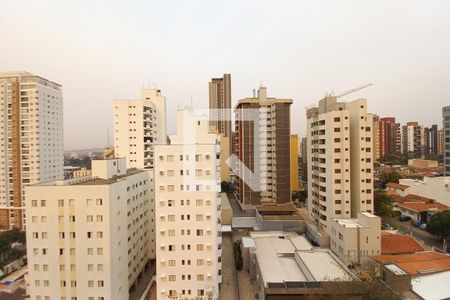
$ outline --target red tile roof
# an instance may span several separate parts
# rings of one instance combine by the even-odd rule
[[[405,190],[410,187],[407,185],[395,183],[393,183],[391,182],[386,184],[387,187],[396,189]]]
[[[399,207],[403,207],[410,210],[417,212],[434,211],[440,211],[448,209],[448,207],[438,202],[432,203],[415,202],[415,203],[410,202],[407,202],[396,205]]]
[[[406,272],[412,275],[423,273],[428,273],[444,271],[450,270],[450,255],[440,254],[441,253],[426,251],[428,252],[422,252],[411,254],[389,255],[382,255],[373,257],[373,259],[377,261],[386,265],[389,264],[395,264]]]
[[[399,254],[412,253],[422,251],[425,249],[417,243],[412,237],[403,235],[393,234],[382,234],[381,239],[381,254]]]
[[[399,203],[415,202],[430,203],[434,201],[433,199],[428,198],[412,194],[409,194],[403,197],[396,194],[390,194],[394,202]],[[394,191],[389,191],[392,192]]]

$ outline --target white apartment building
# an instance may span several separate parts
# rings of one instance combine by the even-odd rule
[[[420,125],[416,122],[408,122],[407,124],[402,126],[401,141],[402,141],[401,148],[401,153],[407,153],[409,152],[417,154],[422,154],[425,144],[425,140],[424,127]]]
[[[31,300],[70,300],[85,299],[90,300],[129,299],[129,290],[151,259],[155,259],[155,241],[153,223],[154,211],[153,172],[126,168],[126,158],[92,161],[92,175],[63,181],[57,181],[29,186],[25,189],[26,207],[29,218],[27,229],[27,247]]]
[[[114,118],[114,148],[116,157],[127,157],[127,166],[138,168],[152,168],[154,165],[154,144],[167,144],[166,127],[166,101],[165,97],[161,95],[161,91],[156,89],[143,89],[139,100],[113,100]]]
[[[330,225],[331,229],[330,240],[330,249],[347,265],[362,264],[367,260],[369,256],[380,255],[381,253],[381,219],[377,216],[366,212],[358,213],[357,218],[353,219],[333,219]]]
[[[310,108],[307,112],[307,128],[308,196],[308,211],[310,216],[319,228],[326,230],[329,234],[329,223],[332,219],[356,217],[359,212],[373,212],[373,156],[372,151],[373,147],[372,132],[373,121],[372,116],[367,111],[367,102],[364,98],[349,102],[337,102],[337,98],[332,95],[320,100],[318,107]]]
[[[157,272],[157,299],[171,299],[171,297],[180,297],[177,299],[218,299],[219,287],[221,280],[221,220],[220,167],[220,154],[219,135],[208,133],[208,120],[206,116],[195,116],[193,110],[177,110],[177,134],[170,136],[171,145],[156,145],[155,150],[155,195],[157,200],[155,204],[155,212]]]
[[[34,184],[64,178],[63,165],[63,101],[61,85],[27,72],[18,72],[0,73],[0,145],[1,149],[0,166],[0,230],[8,230],[14,228],[24,229],[26,224],[24,208],[23,187],[30,184]]]

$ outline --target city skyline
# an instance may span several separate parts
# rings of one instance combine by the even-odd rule
[[[7,59],[0,59],[0,70],[5,71],[24,70],[62,84],[64,99],[65,150],[107,146],[107,129],[113,130],[111,100],[119,98],[137,97],[140,87],[151,85],[164,91],[167,101],[167,116],[173,116],[176,108],[192,104],[197,108],[208,108],[208,80],[229,72],[233,75],[232,107],[252,89],[262,84],[269,88],[270,97],[293,98],[292,115],[297,116],[292,124],[292,133],[305,137],[306,125],[305,107],[315,103],[334,88],[336,94],[372,82],[374,86],[342,99],[348,101],[366,97],[371,103],[370,112],[382,117],[393,116],[402,124],[413,120],[424,126],[441,125],[441,108],[449,103],[450,94],[448,69],[450,60],[446,54],[450,50],[448,33],[450,21],[447,15],[449,4],[443,1],[427,6],[425,2],[392,3],[388,6],[373,2],[360,3],[352,1],[343,3],[321,2],[315,4],[291,3],[283,6],[266,3],[226,3],[214,8],[205,6],[203,2],[167,4],[113,4],[106,7],[99,3],[90,4],[87,11],[87,3],[17,3],[0,1],[0,32],[3,41],[0,45],[0,51]],[[168,133],[175,132],[175,119],[168,117]],[[95,12],[101,9],[106,11],[100,19]],[[260,22],[266,18],[284,22]],[[427,110],[420,109],[427,102]],[[421,112],[411,116],[411,111]]]

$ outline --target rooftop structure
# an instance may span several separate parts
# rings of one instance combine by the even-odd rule
[[[436,252],[427,251],[410,254],[390,255],[382,255],[373,257],[374,260],[383,264],[388,265],[392,264],[396,266],[405,272],[411,275],[426,274],[439,272],[446,271],[450,270],[450,255],[442,254]]]
[[[381,255],[390,254],[394,255],[396,254],[400,254],[413,253],[417,252],[424,251],[424,248],[413,238],[409,236],[396,234],[384,233],[381,236]]]

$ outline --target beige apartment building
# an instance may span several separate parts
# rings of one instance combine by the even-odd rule
[[[425,144],[425,140],[424,127],[418,124],[418,122],[407,122],[407,124],[402,126],[401,140],[402,142],[401,147],[402,153],[413,153],[419,156],[423,152]]]
[[[24,196],[24,186],[64,178],[63,163],[63,99],[61,85],[30,73],[21,71],[19,72],[0,73],[0,101],[1,105],[0,112],[0,145],[2,152],[0,163],[0,230],[9,230],[15,228],[26,229],[26,220]]]
[[[231,106],[231,74],[224,74],[223,77],[217,78],[213,78],[209,83],[209,118],[210,116],[209,124],[217,130],[217,133],[221,135],[220,141],[221,149],[221,181],[230,181],[230,167],[224,162],[229,158],[232,153],[231,143],[232,135]]]
[[[443,142],[444,162],[444,175],[446,176],[450,176],[450,105],[448,106],[443,107],[442,111],[443,123]]]
[[[319,228],[330,232],[329,224],[333,218],[355,218],[359,212],[373,212],[373,135],[372,131],[373,121],[372,115],[367,112],[367,102],[364,98],[349,102],[338,102],[336,97],[328,96],[319,101],[319,107],[310,108],[307,112],[307,124],[308,200],[308,211],[310,216]]]
[[[91,300],[128,299],[130,289],[149,262],[155,259],[155,240],[153,222],[154,199],[152,171],[127,169],[125,158],[92,161],[92,176],[81,177],[63,181],[55,181],[26,187],[25,193],[27,214],[29,219],[27,230],[27,248],[29,272],[30,295],[32,300],[43,300],[54,299],[63,300],[84,299]]]
[[[142,89],[140,99],[134,100],[113,100],[114,120],[114,153],[115,157],[127,157],[127,166],[138,168],[152,168],[154,165],[154,146],[157,144],[167,144],[166,127],[166,101],[165,97],[161,95],[161,91],[156,89]]]
[[[284,203],[291,201],[290,150],[290,107],[293,102],[292,99],[282,99],[267,97],[267,87],[260,87],[253,97],[239,100],[235,108],[235,130],[236,136],[235,153],[238,159],[252,172],[259,177],[256,182],[259,186],[259,191],[248,184],[255,181],[255,177],[248,174],[242,166],[237,165],[237,189],[238,199],[242,207],[250,207],[254,205]]]
[[[367,260],[369,256],[380,255],[381,253],[381,220],[379,217],[367,212],[357,213],[357,218],[353,219],[333,219],[330,223],[331,230],[330,239],[330,249],[343,261],[345,265],[363,264]]]
[[[220,154],[219,135],[210,133],[208,120],[207,116],[196,116],[194,111],[187,109],[177,111],[177,134],[169,136],[171,143],[167,145],[156,145],[155,150],[155,194],[156,198],[155,211],[157,271],[156,279],[157,299],[218,299],[219,291],[219,285],[222,279],[221,272],[221,255],[222,251],[220,173]]]

